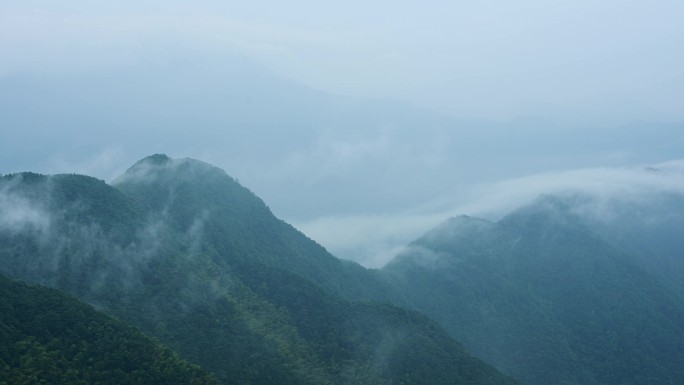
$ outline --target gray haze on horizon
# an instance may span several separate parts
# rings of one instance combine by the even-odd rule
[[[218,165],[265,200],[272,210],[338,255],[377,267],[409,241],[453,214],[471,214],[493,219],[540,193],[581,190],[619,193],[619,187],[646,192],[644,181],[661,180],[642,174],[645,166],[675,167],[684,156],[684,2],[673,1],[542,1],[461,3],[457,2],[350,2],[331,4],[308,1],[289,2],[147,1],[131,4],[13,0],[0,3],[0,174],[29,170],[44,173],[79,172],[110,181],[139,159],[153,153],[195,158]],[[670,192],[684,183],[675,171],[657,185]]]
[[[189,3],[178,1],[142,1],[135,4],[114,2],[9,0],[0,5],[0,76],[20,72],[85,72],[108,68],[125,68],[138,65],[144,52],[162,56],[186,46],[205,51],[244,56],[272,72],[318,89],[352,95],[399,99],[456,116],[505,120],[523,116],[538,116],[596,124],[618,125],[637,120],[684,120],[684,50],[684,3],[673,0],[640,1],[608,0],[549,1],[545,0],[462,2],[435,0],[425,2],[380,0],[374,1],[318,2],[307,0],[283,3],[270,0],[243,2],[206,0]]]

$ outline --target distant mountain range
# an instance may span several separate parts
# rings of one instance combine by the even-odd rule
[[[650,250],[651,234],[639,231],[628,233],[632,240],[624,244],[616,238],[620,228],[603,223],[602,231],[612,234],[613,243],[601,237],[587,217],[583,218],[577,212],[580,200],[545,196],[515,211],[496,223],[468,217],[452,218],[415,241],[382,270],[404,294],[403,303],[436,319],[472,353],[527,384],[675,384],[684,382],[684,290],[668,283],[682,278],[680,269],[666,272],[657,268],[666,261],[656,255],[638,254],[636,245],[643,246],[641,251]],[[683,263],[682,249],[675,248],[674,237],[666,249],[677,255],[664,253],[671,265]],[[635,230],[649,225],[641,223],[645,218],[632,217],[629,223],[618,221],[618,225]],[[684,211],[673,211],[672,224],[680,224]],[[673,235],[667,226],[663,226],[662,235]],[[630,212],[630,207],[623,207],[624,213]]]
[[[684,258],[681,236],[684,199],[676,195],[660,195],[636,202],[610,202],[610,215],[597,215],[594,198],[580,195],[544,196],[495,222],[463,216],[450,219],[413,242],[383,269],[375,270],[333,257],[325,249],[273,215],[266,204],[222,170],[201,161],[153,155],[138,162],[110,185],[89,176],[22,173],[0,177],[0,271],[9,277],[62,290],[155,338],[180,355],[174,362],[205,381],[213,380],[181,359],[199,365],[224,384],[515,384],[517,379],[525,384],[684,384]],[[1,356],[6,374],[20,369],[17,353],[6,345]],[[5,280],[7,293],[20,293],[26,286]],[[62,296],[58,292],[35,288],[37,297]],[[35,335],[43,335],[46,324],[32,328]],[[15,315],[29,310],[12,304]]]
[[[44,173],[77,172],[109,180],[121,174],[123,165],[131,164],[151,151],[167,151],[207,159],[223,167],[266,200],[276,214],[301,224],[322,216],[343,216],[357,213],[379,215],[424,207],[425,203],[438,204],[469,186],[567,169],[655,164],[684,157],[684,122],[634,122],[626,126],[602,127],[579,125],[573,119],[557,121],[529,117],[502,122],[446,116],[399,101],[356,98],[311,89],[235,59],[175,50],[162,60],[153,52],[134,66],[103,71],[79,71],[41,76],[25,72],[0,75],[0,113],[3,129],[0,133],[0,174],[28,169]],[[353,250],[340,250],[348,260],[354,258]]]

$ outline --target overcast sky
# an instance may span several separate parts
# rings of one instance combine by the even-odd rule
[[[644,167],[684,159],[684,1],[531,1],[348,1],[335,3],[314,1],[149,1],[127,2],[5,0],[0,3],[0,174],[28,170],[47,173],[80,172],[111,180],[141,157],[160,151],[174,157],[193,157],[217,164],[261,196],[276,214],[293,223],[339,255],[378,266],[399,247],[434,224],[461,211],[497,216],[483,202],[502,211],[512,205],[500,194],[502,188],[526,192],[507,195],[525,199],[546,189],[559,189],[558,175],[608,176],[607,170],[638,172]]]
[[[502,1],[357,1],[331,2],[309,1],[145,1],[133,2],[4,0],[0,6],[0,71],[5,74],[17,71],[81,71],[103,66],[134,65],[142,52],[171,50],[182,45],[210,51],[245,55],[270,70],[316,88],[354,95],[367,95],[402,99],[462,117],[509,119],[524,115],[543,115],[614,124],[638,120],[682,120],[684,100],[684,3],[677,0],[636,1],[632,0],[582,0],[566,1],[540,0]]]

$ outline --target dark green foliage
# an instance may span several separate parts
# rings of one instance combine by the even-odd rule
[[[196,366],[188,364],[171,351],[162,347],[133,328],[110,318],[86,305],[55,290],[41,287],[33,287],[10,280],[0,275],[0,384],[180,384],[216,384],[214,380]]]
[[[376,274],[351,263],[342,262],[284,222],[274,217],[265,204],[221,170],[198,161],[155,155],[138,162],[110,187],[92,178],[72,176],[42,177],[41,195],[31,196],[37,188],[15,177],[6,179],[0,189],[22,189],[21,198],[43,211],[48,224],[31,232],[23,228],[0,228],[0,269],[12,276],[61,288],[158,338],[184,358],[215,374],[222,384],[512,384],[516,382],[469,355],[434,322],[416,313],[383,304],[353,302],[359,300],[392,298],[387,287]]]
[[[642,269],[633,258],[608,244],[571,214],[566,204],[550,197],[545,197],[495,223],[464,217],[452,219],[417,240],[401,255],[383,270],[406,295],[405,304],[422,311],[438,320],[472,352],[497,366],[501,370],[531,384],[684,384],[684,305],[677,296]]]
[[[339,383],[408,384],[503,384],[514,382],[493,370],[487,365],[467,354],[460,345],[455,343],[438,325],[421,314],[386,304],[349,302],[330,295],[315,285],[291,273],[257,266],[240,266],[241,276],[259,295],[286,311],[301,336],[327,368],[333,372]]]
[[[175,230],[184,233],[192,229],[200,230],[201,238],[196,240],[202,251],[214,256],[224,266],[243,260],[256,261],[264,265],[287,270],[317,283],[336,294],[355,299],[389,299],[390,294],[374,273],[354,263],[337,259],[315,242],[306,237],[290,225],[274,216],[264,202],[220,169],[200,161],[189,159],[171,159],[163,155],[154,155],[138,162],[112,184],[120,190],[139,201],[149,208],[152,215],[163,216]]]

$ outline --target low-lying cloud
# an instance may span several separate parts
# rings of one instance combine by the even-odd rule
[[[36,230],[40,232],[45,232],[49,229],[50,223],[49,215],[34,203],[19,195],[9,192],[4,189],[0,189],[0,231],[6,231],[10,233],[17,233],[29,230]]]
[[[644,204],[662,194],[684,194],[684,160],[674,160],[665,163],[628,168],[590,168],[538,174],[491,183],[475,184],[461,188],[457,193],[447,194],[428,204],[402,212],[373,215],[328,216],[295,223],[295,226],[339,257],[356,261],[367,267],[381,267],[412,241],[447,218],[462,214],[496,221],[518,207],[530,202],[542,194],[559,195],[582,194],[592,199],[581,208],[596,218],[609,218],[611,207],[610,202],[618,201],[622,204]]]

